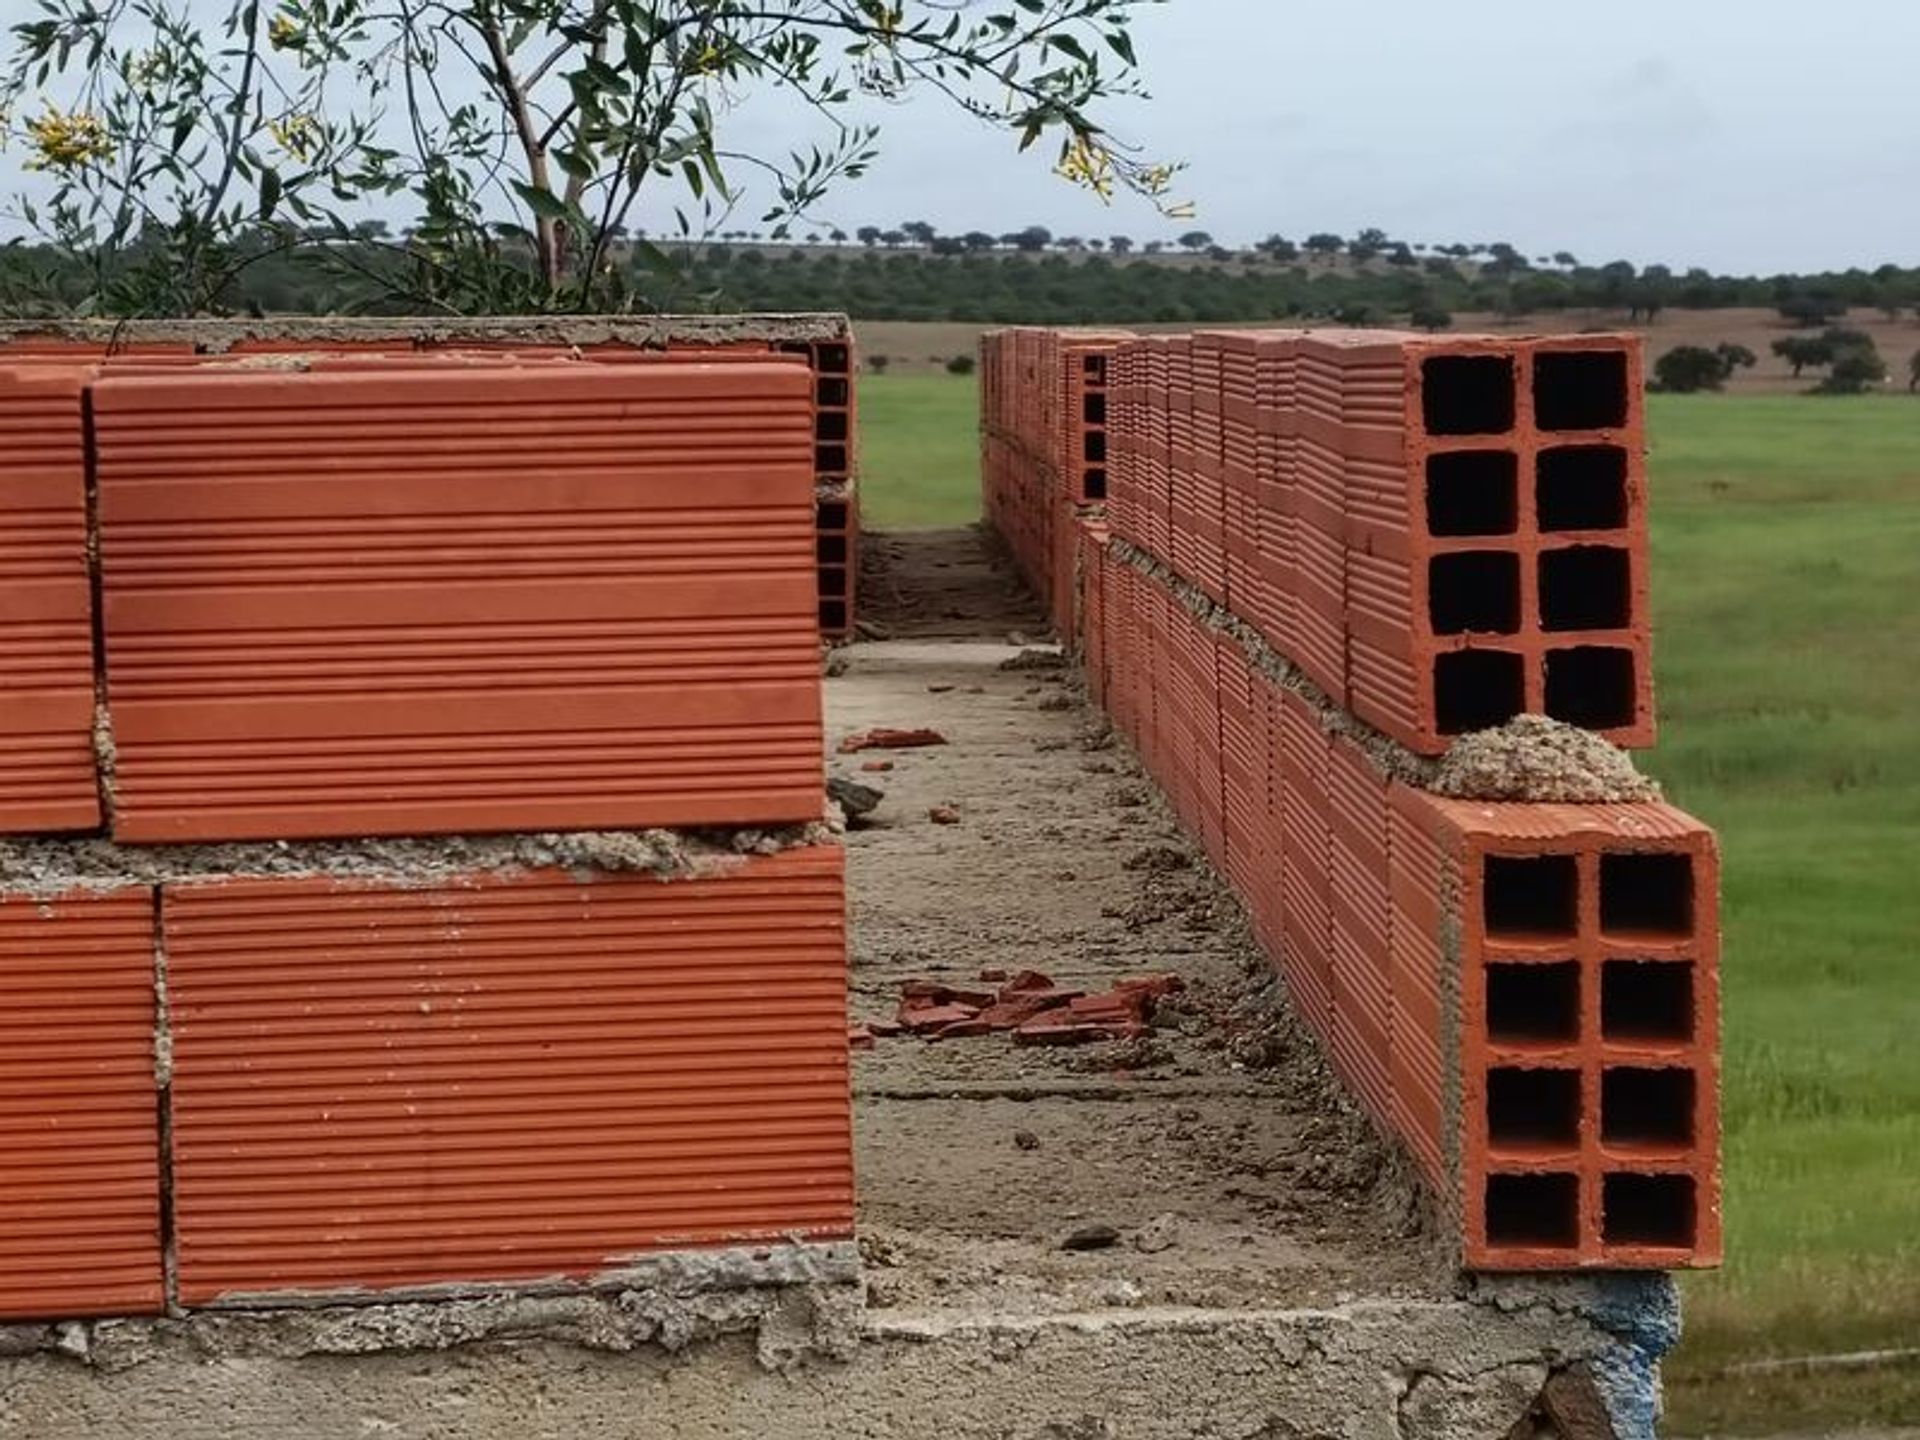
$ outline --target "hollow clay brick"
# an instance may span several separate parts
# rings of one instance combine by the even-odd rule
[[[261,372],[109,377],[94,387],[107,687],[117,750],[115,835],[123,840],[154,841],[801,821],[819,815],[821,743],[808,378],[798,365],[650,365],[320,374]]]
[[[800,849],[684,879],[547,872],[475,875],[432,884],[333,879],[228,880],[167,886],[163,906],[175,1063],[171,1103],[178,1286],[183,1303],[208,1306],[260,1296],[387,1291],[448,1284],[601,1278],[651,1251],[850,1236],[853,1218],[842,858],[838,849]]]
[[[129,888],[52,896],[0,894],[0,1172],[6,1220],[0,1227],[0,1320],[50,1320],[159,1313],[163,1306],[159,1137],[156,1075],[154,901],[151,889]]]
[[[83,393],[91,371],[50,356],[0,368],[0,598],[0,834],[88,831],[101,822],[94,740],[95,706],[92,599],[88,560],[85,437]]]

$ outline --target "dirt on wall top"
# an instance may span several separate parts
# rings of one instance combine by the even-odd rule
[[[272,319],[86,320],[41,320],[0,322],[0,347],[33,340],[106,346],[111,349],[136,345],[185,344],[204,354],[223,354],[244,343],[485,344],[597,345],[621,344],[639,348],[660,348],[672,343],[712,346],[757,342],[845,341],[851,329],[847,316],[833,312],[723,316],[549,316],[452,318],[442,317],[288,317]]]

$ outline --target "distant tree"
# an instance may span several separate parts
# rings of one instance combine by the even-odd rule
[[[1870,344],[1865,347],[1850,347],[1837,352],[1827,375],[1810,393],[1828,395],[1851,395],[1860,394],[1888,379],[1888,368],[1876,348]]]
[[[1436,332],[1451,327],[1454,318],[1448,311],[1429,302],[1414,306],[1409,315],[1409,323],[1416,328],[1432,332]]]
[[[993,235],[975,229],[961,237],[961,244],[970,252],[980,253],[993,250],[998,242]]]
[[[1089,237],[1087,241],[1089,248],[1095,252],[1105,252],[1107,245],[1106,239],[1100,237]]]
[[[871,248],[879,244],[883,237],[883,232],[879,227],[871,225],[859,227],[855,234],[862,245]]]
[[[836,245],[844,245],[848,239],[847,232],[835,226],[829,233],[829,240]]]
[[[1786,361],[1790,365],[1793,378],[1799,379],[1805,366],[1822,367],[1833,361],[1833,347],[1822,337],[1790,336],[1774,341],[1771,346],[1772,353]]]
[[[1836,297],[1825,295],[1797,294],[1779,303],[1777,310],[1782,317],[1799,328],[1813,328],[1845,316],[1849,307]]]
[[[1730,379],[1738,369],[1752,369],[1757,363],[1757,357],[1751,349],[1738,343],[1724,342],[1715,347],[1715,354],[1720,357],[1723,379]]]
[[[1578,264],[1576,257],[1570,252],[1564,250],[1555,253],[1552,257],[1552,263],[1568,269],[1576,268]]]
[[[1684,345],[1668,350],[1657,359],[1654,369],[1654,388],[1662,392],[1679,394],[1721,390],[1726,378],[1722,357],[1714,350],[1694,345]]]
[[[1910,393],[1920,391],[1920,350],[1917,350],[1910,359],[1908,388]]]
[[[1146,242],[1143,248],[1143,253],[1150,255],[1158,255],[1164,253],[1166,247],[1164,242],[1156,239]]]
[[[1304,247],[1307,251],[1319,256],[1328,257],[1338,254],[1345,248],[1345,242],[1342,237],[1331,233],[1321,232],[1308,236],[1304,243]]]
[[[1217,263],[1229,263],[1237,258],[1237,253],[1227,247],[1215,244],[1208,247],[1206,253],[1208,258]]]
[[[1109,248],[1113,254],[1123,256],[1131,253],[1134,248],[1134,241],[1126,235],[1114,235],[1109,238]]]
[[[938,256],[953,256],[967,253],[968,248],[963,237],[940,235],[934,237],[928,248],[931,254]]]
[[[867,356],[866,363],[870,371],[877,375],[884,375],[890,367],[891,357],[884,353],[876,353]]]
[[[1083,237],[1076,236],[1060,237],[1055,243],[1058,249],[1070,252],[1082,252],[1086,247],[1086,243]]]
[[[1181,247],[1191,252],[1199,252],[1207,249],[1213,245],[1213,238],[1207,231],[1195,230],[1186,233],[1177,238]]]
[[[1399,267],[1411,267],[1419,263],[1411,247],[1404,243],[1397,243],[1387,250],[1386,258],[1390,264]]]
[[[976,366],[975,356],[964,354],[960,354],[948,359],[945,364],[945,369],[948,374],[956,376],[968,376],[974,373]]]
[[[934,226],[924,221],[910,221],[899,226],[899,231],[908,239],[919,245],[931,247],[937,233]]]
[[[882,233],[881,239],[883,244],[888,248],[897,248],[905,244],[908,238],[907,234],[901,229],[890,229]]]
[[[808,232],[805,237],[806,243],[811,246],[818,246],[821,242],[821,235],[817,232]]]
[[[1299,247],[1291,241],[1276,233],[1257,243],[1255,248],[1275,261],[1283,263],[1297,260],[1300,253]]]
[[[1002,237],[1002,242],[1024,253],[1036,253],[1044,250],[1053,240],[1052,232],[1043,226],[1035,225]]]
[[[1373,258],[1388,246],[1389,238],[1384,230],[1376,227],[1370,227],[1360,231],[1347,246],[1348,255],[1357,262],[1364,262]]]

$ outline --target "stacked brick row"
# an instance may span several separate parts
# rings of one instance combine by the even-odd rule
[[[26,737],[0,781],[0,833],[36,838],[0,846],[0,1106],[10,1223],[0,1240],[0,1319],[155,1313],[161,1308],[617,1275],[653,1251],[847,1238],[853,1225],[842,856],[823,844],[654,872],[554,867],[555,832],[806,825],[823,813],[816,507],[819,378],[814,365],[774,352],[608,365],[548,354],[378,352],[311,358],[293,363],[144,356],[108,363],[44,351],[0,366],[0,500],[16,542],[0,555],[1,643],[16,662],[0,680],[0,717]],[[326,837],[392,837],[392,851],[327,848]],[[421,836],[502,835],[438,846]]]
[[[391,357],[399,354],[513,357],[522,360],[563,358],[603,364],[656,363],[670,358],[763,363],[777,356],[792,356],[812,372],[819,626],[825,639],[844,639],[853,633],[858,585],[860,521],[856,472],[857,425],[854,341],[846,319],[836,316],[804,316],[740,322],[668,317],[649,323],[587,319],[552,334],[532,324],[510,337],[440,322],[425,322],[401,329],[390,323],[304,322],[295,341],[262,333],[251,323],[197,322],[190,327],[132,323],[105,342],[18,330],[0,344],[0,363],[62,362],[157,366],[217,363],[223,356],[274,355]]]
[[[1378,758],[1385,746],[1439,754],[1456,734],[1550,707],[1562,648],[1620,651],[1634,667],[1630,712],[1564,711],[1617,741],[1647,739],[1644,482],[1635,347],[1622,339],[1433,342],[1398,335],[1259,332],[1142,339],[1112,356],[1111,501],[1101,522],[1083,524],[1079,638],[1091,689],[1244,904],[1301,1013],[1356,1097],[1410,1151],[1458,1218],[1464,1263],[1482,1269],[1678,1267],[1714,1263],[1719,1256],[1717,848],[1707,828],[1662,803],[1575,805],[1457,801],[1422,790]],[[1449,558],[1495,556],[1515,599],[1482,577],[1460,592],[1486,607],[1455,633]],[[1491,667],[1459,691],[1444,657],[1485,653],[1519,664],[1517,689]],[[1563,573],[1556,557],[1586,549],[1624,558]],[[1609,625],[1558,626],[1568,608]]]
[[[1057,633],[1074,632],[1081,550],[1080,520],[1100,513],[1108,499],[1108,439],[1114,386],[1110,369],[1113,353],[1132,336],[1125,332],[1016,328],[988,332],[981,337],[979,365],[983,395],[982,436],[983,503],[988,523],[1003,537],[1022,577],[1046,605]]]

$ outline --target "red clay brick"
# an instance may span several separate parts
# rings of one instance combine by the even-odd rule
[[[751,860],[693,880],[552,873],[477,875],[430,886],[314,878],[169,885],[162,900],[176,1066],[171,1097],[179,1293],[187,1305],[284,1292],[380,1291],[457,1283],[596,1277],[652,1250],[850,1236],[853,1224],[842,861],[838,849],[811,849]]]
[[[139,841],[792,821],[818,816],[820,750],[807,378],[797,365],[659,365],[474,373],[426,369],[389,375],[233,373],[104,379],[95,389],[108,688],[118,750],[116,836]]]
[[[7,538],[0,546],[0,834],[88,831],[101,823],[94,739],[95,699],[91,587],[88,564],[83,393],[89,370],[47,361],[0,369],[0,517]]]
[[[1437,1149],[1460,1157],[1457,1170],[1436,1179],[1463,1214],[1466,1263],[1477,1268],[1668,1268],[1716,1264],[1721,1253],[1718,1085],[1718,975],[1717,850],[1710,830],[1664,804],[1605,806],[1486,804],[1445,800],[1398,787],[1393,791],[1396,959],[1410,971],[1439,953],[1441,1014],[1457,1016],[1458,1039],[1427,1041],[1420,1049],[1458,1055],[1459,1118]],[[1458,931],[1458,955],[1429,945],[1437,912],[1442,936]],[[1410,973],[1405,1012],[1422,1004]],[[1431,1063],[1410,1052],[1409,1071]]]
[[[158,1099],[155,1075],[154,900],[149,888],[55,896],[0,895],[0,1141],[0,1187],[5,1197],[5,1225],[0,1227],[0,1319],[20,1320],[159,1313],[163,1305]]]

